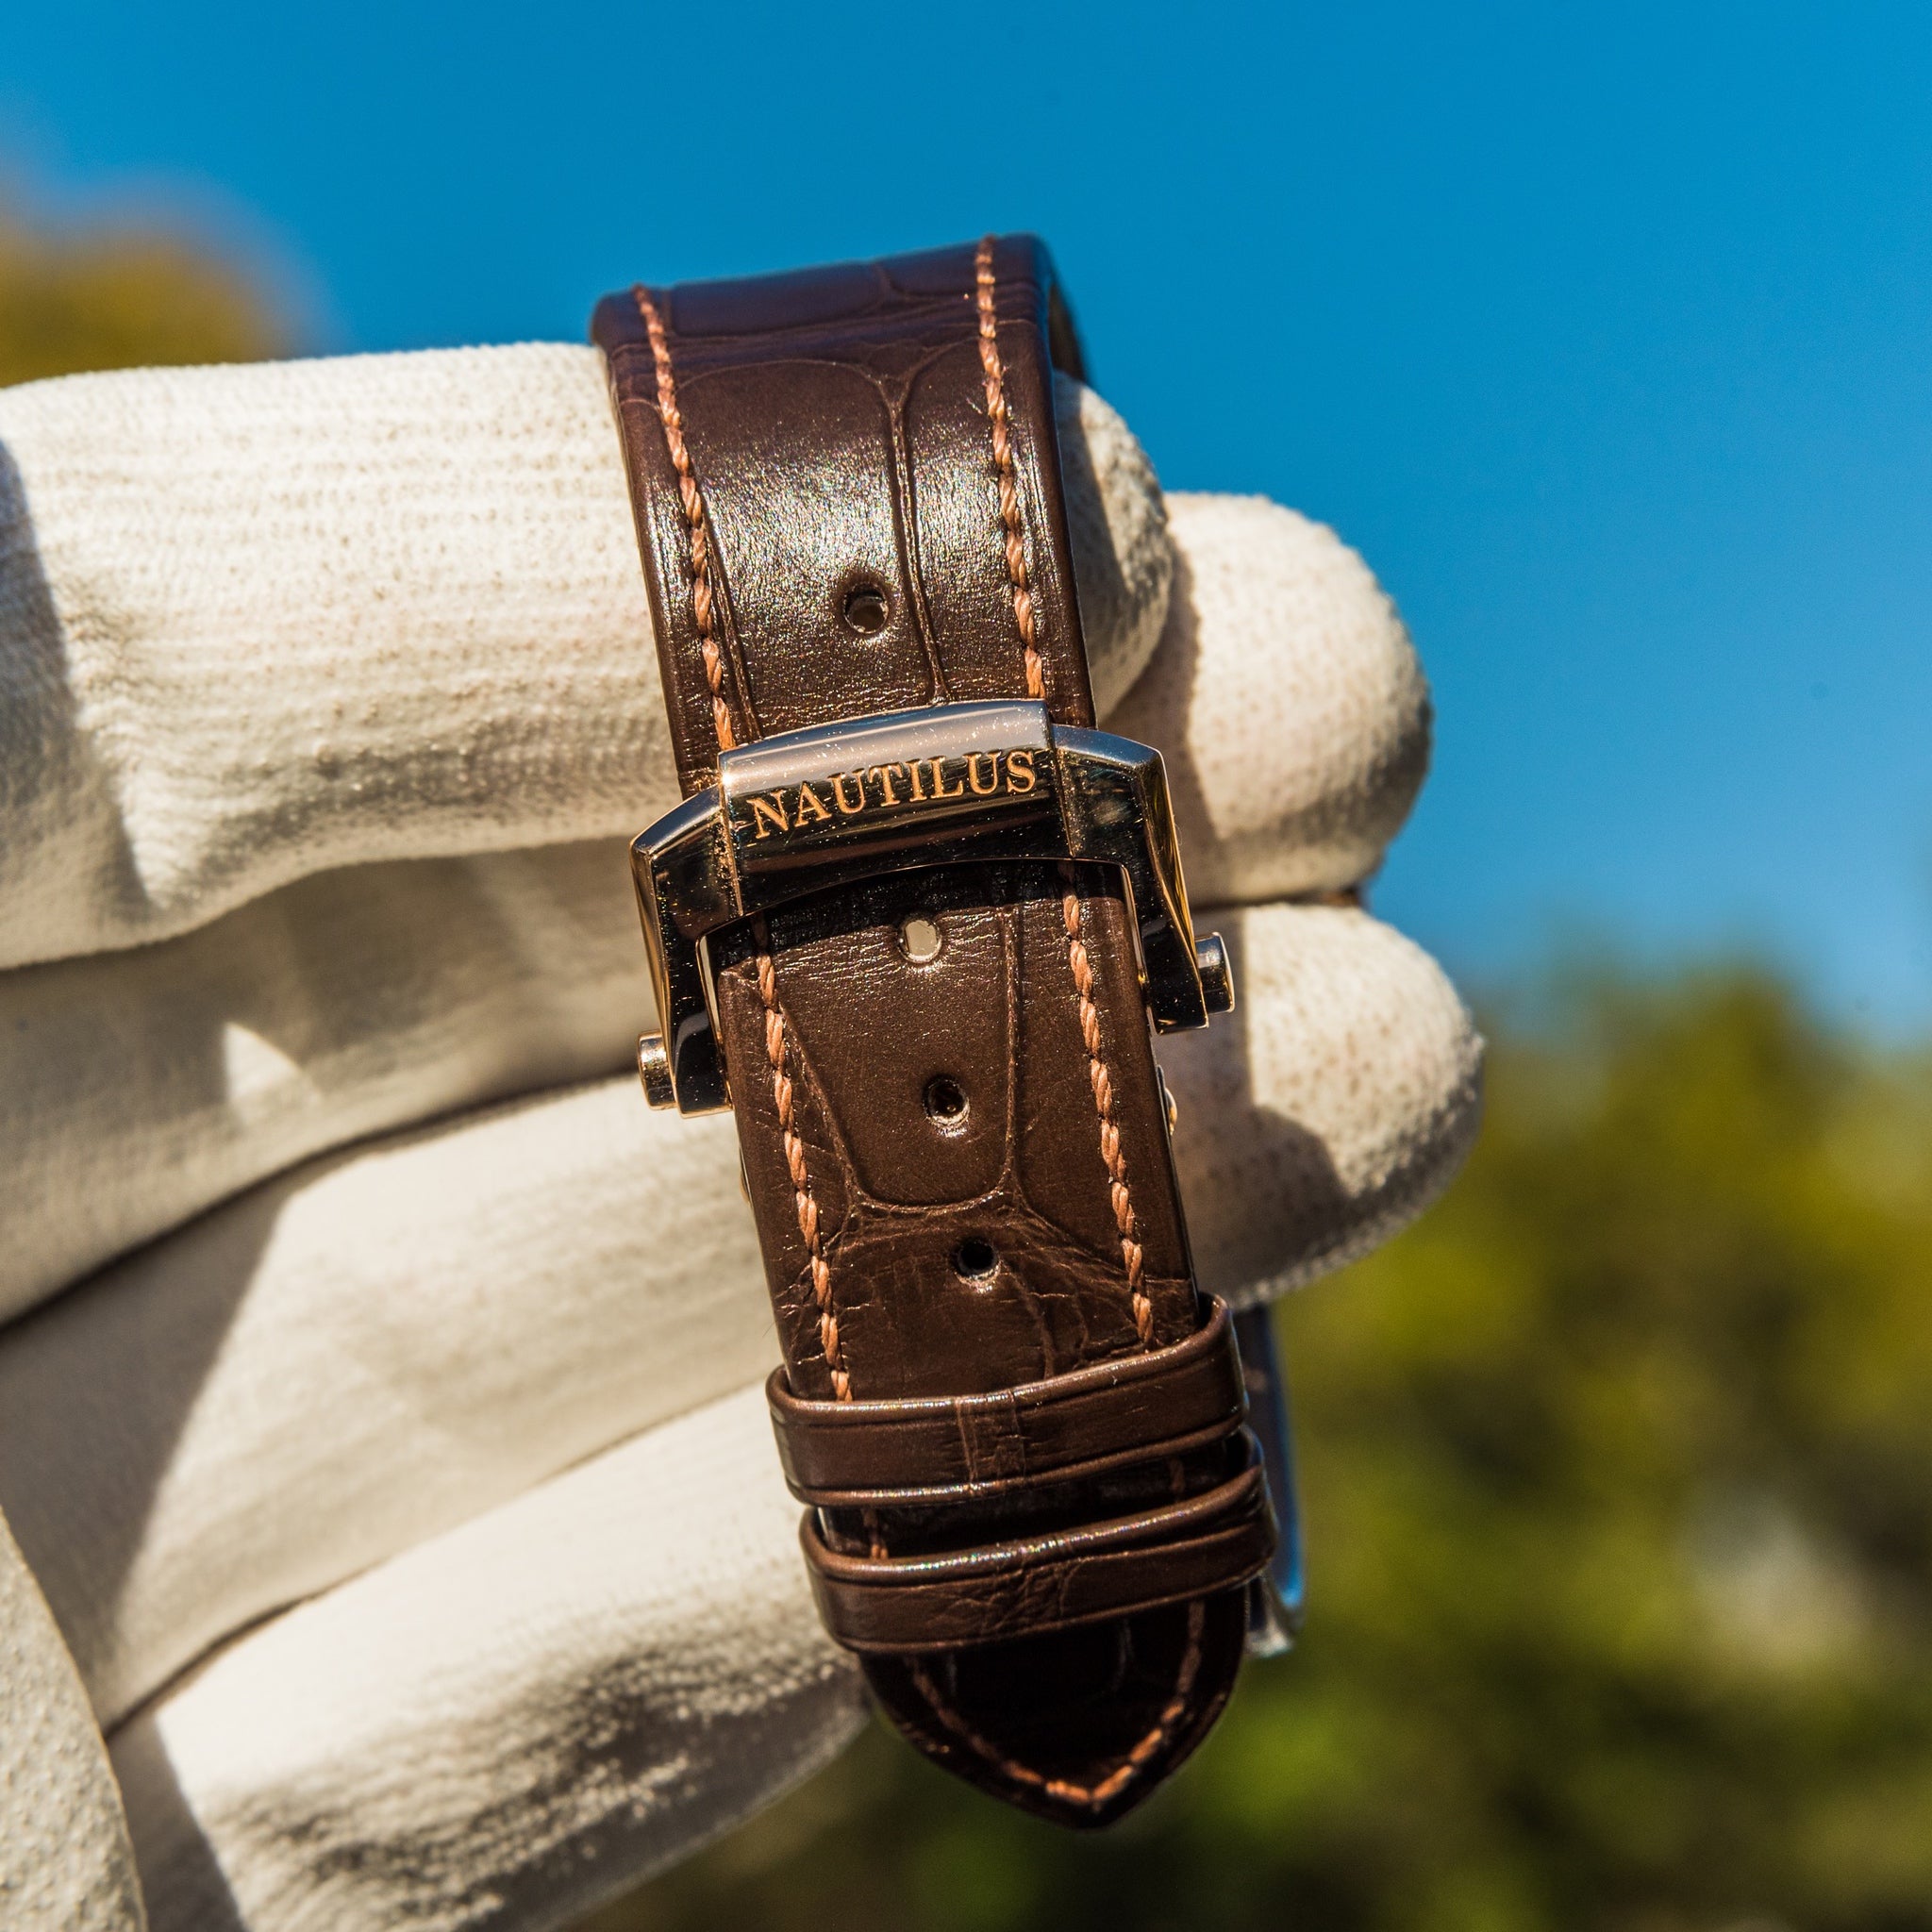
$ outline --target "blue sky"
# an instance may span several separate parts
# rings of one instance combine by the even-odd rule
[[[1188,6],[572,8],[371,4],[299,9],[71,3],[12,10],[0,60],[0,146],[19,192],[50,220],[155,206],[214,231],[281,275],[313,347],[355,350],[580,334],[594,295],[625,279],[741,272],[1032,226],[1049,238],[1077,302],[1097,382],[1135,425],[1169,486],[1261,491],[1335,524],[1395,591],[1424,655],[1440,704],[1437,772],[1378,888],[1377,904],[1476,984],[1506,982],[1556,945],[1611,946],[1645,959],[1746,945],[1790,965],[1836,1009],[1889,1033],[1932,1021],[1932,14],[1922,8]]]

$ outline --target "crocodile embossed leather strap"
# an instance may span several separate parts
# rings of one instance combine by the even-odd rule
[[[770,1392],[788,1478],[808,1507],[801,1540],[826,1627],[859,1655],[877,1701],[919,1748],[990,1791],[1063,1823],[1102,1824],[1134,1805],[1199,1742],[1229,1692],[1243,1648],[1246,1586],[1275,1539],[1228,1316],[1195,1291],[1150,1027],[1198,1025],[1231,998],[1219,941],[1192,934],[1158,757],[1094,729],[1054,425],[1054,365],[1076,373],[1074,341],[1040,244],[1024,238],[763,279],[622,291],[598,306],[592,334],[608,357],[686,803],[639,838],[633,853],[663,1031],[641,1055],[658,1103],[734,1108],[785,1358]]]

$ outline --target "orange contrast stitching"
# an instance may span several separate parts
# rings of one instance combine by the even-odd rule
[[[640,286],[633,292],[649,337],[656,368],[658,408],[691,536],[690,557],[692,611],[700,637],[712,706],[712,724],[721,754],[736,744],[729,711],[722,694],[723,659],[714,636],[714,611],[708,572],[708,544],[703,498],[684,438],[667,339],[660,316],[646,291]],[[821,1341],[837,1400],[851,1400],[850,1379],[843,1362],[830,1289],[830,1269],[824,1258],[803,1141],[796,1129],[792,1081],[786,1069],[784,1016],[776,997],[774,963],[768,950],[756,958],[758,991],[766,1011],[766,1046],[784,1153],[793,1187],[798,1225],[807,1246]]]
[[[1089,1058],[1089,1070],[1100,1128],[1100,1148],[1109,1177],[1109,1195],[1118,1228],[1136,1330],[1143,1345],[1152,1344],[1153,1307],[1142,1287],[1143,1258],[1115,1112],[1110,1074],[1104,1056],[1099,1009],[1093,998],[1094,974],[1082,936],[1082,910],[1079,897],[1071,890],[1063,895],[1062,911],[1068,941],[1069,964],[1077,991],[1080,1025]]]
[[[1036,616],[1028,580],[1002,364],[998,350],[994,302],[993,237],[982,240],[974,256],[979,348],[998,485],[999,518],[1016,622],[1024,646],[1027,696],[1037,699],[1044,698],[1042,665],[1037,646]]]
[[[759,952],[756,960],[758,989],[766,1012],[766,1046],[783,1147],[793,1187],[798,1226],[808,1249],[814,1300],[819,1311],[819,1335],[837,1401],[851,1400],[850,1379],[842,1360],[837,1319],[830,1295],[830,1271],[822,1250],[817,1202],[811,1189],[803,1141],[794,1123],[792,1081],[785,1067],[785,1019],[776,998],[774,967],[770,952]]]
[[[708,572],[708,546],[704,502],[684,439],[667,340],[659,313],[641,285],[633,291],[649,338],[656,369],[658,408],[668,451],[678,478],[679,492],[689,530],[692,612],[700,639],[705,674],[710,691],[714,729],[721,752],[736,744],[728,708],[722,694],[723,658],[714,635],[713,595]]]
[[[1188,1642],[1174,1691],[1156,1723],[1108,1775],[1090,1787],[1063,1779],[1051,1779],[1005,1755],[958,1717],[919,1660],[908,1667],[913,1682],[941,1724],[982,1758],[1010,1779],[1060,1801],[1097,1807],[1107,1803],[1142,1772],[1164,1744],[1186,1710],[1202,1655],[1205,1604],[1197,1598],[1189,1605]]]
[[[1037,642],[1037,623],[1028,583],[1002,365],[997,347],[993,237],[983,238],[974,255],[979,342],[995,464],[1000,480],[999,511],[1016,622],[1024,647],[1028,695],[1043,697],[1043,680]],[[1141,1288],[1143,1260],[1114,1109],[1110,1076],[1103,1051],[1098,1009],[1092,996],[1093,974],[1081,934],[1081,908],[1077,896],[1070,891],[1063,899],[1070,964],[1079,996],[1079,1013],[1100,1126],[1101,1152],[1109,1176],[1110,1199],[1119,1232],[1137,1333],[1143,1345],[1151,1343],[1153,1309]]]

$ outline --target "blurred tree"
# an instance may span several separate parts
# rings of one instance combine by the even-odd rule
[[[1290,1302],[1280,1316],[1298,1404],[1312,1567],[1311,1617],[1299,1654],[1249,1671],[1223,1725],[1174,1785],[1110,1836],[1075,1839],[987,1805],[878,1733],[774,1811],[592,1923],[596,1932],[753,1925],[764,1932],[1141,1932],[1303,1926],[1336,1932],[1902,1932],[1932,1925],[1932,1062],[1907,1055],[1882,1064],[1819,1026],[1778,985],[1738,972],[1654,986],[1573,986],[1538,1029],[1505,1036],[1492,1057],[1489,1127],[1467,1174],[1441,1208],[1379,1257]]]
[[[238,272],[186,243],[156,235],[109,231],[50,239],[0,217],[0,386],[90,369],[258,359],[284,350],[284,331],[260,296]]]

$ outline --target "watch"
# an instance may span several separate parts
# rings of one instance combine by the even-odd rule
[[[1192,927],[1159,754],[1095,728],[1062,490],[1052,386],[1081,372],[1077,341],[1042,246],[1024,237],[769,277],[621,291],[597,306],[591,334],[607,356],[684,802],[634,841],[632,858],[661,1030],[640,1045],[647,1097],[689,1113],[732,1108],[784,1357],[767,1391],[785,1478],[804,1505],[802,1553],[828,1632],[858,1656],[877,1705],[921,1751],[996,1796],[1070,1825],[1104,1824],[1139,1802],[1198,1744],[1229,1695],[1251,1629],[1278,1643],[1284,1610],[1257,1588],[1281,1546],[1231,1314],[1194,1284],[1154,1040],[1232,1006],[1226,950]]]

